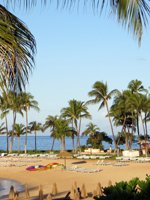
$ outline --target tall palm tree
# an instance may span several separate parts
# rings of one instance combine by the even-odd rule
[[[35,138],[35,153],[37,150],[37,136],[36,138],[37,131],[43,130],[42,129],[42,124],[35,121],[29,123],[29,128],[32,133],[34,130]]]
[[[28,82],[29,73],[32,69],[34,65],[34,57],[36,50],[36,44],[35,39],[31,32],[28,29],[25,24],[14,15],[7,10],[6,8],[1,5],[0,6],[0,36],[1,40],[0,45],[0,59],[1,63],[0,68],[0,89],[2,89],[2,91],[7,91],[7,93],[10,88],[13,91],[17,92],[21,90],[25,87],[26,82]]]
[[[143,29],[148,23],[148,18],[150,14],[150,8],[149,1],[143,0],[136,0],[138,1],[132,0],[128,1],[120,0],[91,0],[84,1],[78,0],[61,0],[57,1],[47,0],[41,0],[41,4],[45,4],[49,2],[51,3],[55,2],[57,5],[57,7],[70,9],[76,7],[78,8],[87,6],[91,6],[94,11],[95,13],[95,10],[98,14],[100,13],[104,10],[108,11],[109,13],[113,13],[116,17],[118,22],[120,23],[137,37],[139,42],[141,41],[142,33],[143,33]],[[8,5],[15,5],[16,7],[21,6],[25,7],[26,9],[37,5],[37,2],[39,2],[39,0],[5,0],[5,4]]]
[[[125,90],[121,92],[118,92],[116,96],[114,97],[114,101],[112,106],[111,107],[110,112],[110,116],[113,117],[114,125],[118,127],[118,126],[122,126],[122,128],[116,139],[117,143],[117,147],[119,144],[121,139],[125,137],[126,143],[127,144],[128,139],[129,141],[129,129],[131,129],[131,134],[132,136],[135,131],[135,111],[132,111],[129,105],[128,104],[128,99],[133,95],[131,91],[129,90]],[[128,130],[128,131],[126,130],[127,128]]]
[[[45,124],[44,122],[43,129],[44,131],[48,129],[50,129],[51,135],[51,136],[53,139],[51,149],[52,152],[54,146],[55,140],[56,138],[54,130],[55,124],[55,122],[58,118],[58,116],[53,116],[49,115],[46,119]]]
[[[112,96],[118,92],[118,90],[113,90],[109,92],[108,93],[108,88],[107,83],[105,84],[102,82],[98,81],[96,82],[95,82],[92,88],[94,88],[88,93],[89,97],[94,97],[93,99],[88,101],[87,103],[90,104],[95,104],[100,103],[99,110],[105,106],[107,110],[107,113],[111,129],[112,133],[113,140],[115,147],[116,150],[117,148],[114,132],[112,123],[111,118],[109,112],[108,100],[111,99]]]
[[[6,132],[6,148],[7,154],[9,150],[9,146],[8,131],[8,123],[7,116],[10,110],[10,107],[7,95],[4,91],[1,97],[0,95],[0,105],[1,115],[1,119],[4,119],[5,120]]]
[[[21,101],[20,102],[21,98],[20,100],[20,95],[15,92],[9,91],[9,93],[7,95],[9,105],[9,109],[12,111],[13,115],[13,124],[11,137],[10,146],[9,152],[11,153],[12,152],[13,144],[14,131],[14,127],[16,123],[16,121],[17,113],[21,114],[23,116]]]
[[[148,92],[148,90],[143,87],[145,86],[143,86],[141,81],[136,79],[135,80],[131,80],[128,85],[128,88],[132,93],[133,94],[129,100],[129,105],[130,103],[130,99],[131,101],[131,105],[132,103],[135,105],[131,108],[135,109],[133,107],[136,107],[137,115],[136,114],[137,118],[137,128],[138,136],[140,135],[139,130],[139,114],[141,118],[141,122],[142,121],[142,117],[141,113],[143,105],[143,98],[144,98],[142,94],[147,94]],[[144,135],[145,133],[144,126],[142,122],[143,127]]]
[[[23,92],[19,94],[21,95],[20,96],[22,109],[24,109],[26,116],[26,131],[25,142],[25,146],[24,150],[26,154],[27,152],[27,142],[28,126],[28,111],[31,109],[35,109],[33,110],[39,111],[38,103],[30,93]]]
[[[14,134],[18,139],[18,153],[20,153],[20,136],[25,134],[26,133],[26,129],[24,125],[22,124],[15,124],[14,129]]]

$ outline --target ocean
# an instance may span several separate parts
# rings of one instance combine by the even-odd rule
[[[52,141],[53,141],[51,137],[49,136],[43,136],[39,135],[41,136],[37,136],[37,150],[50,150],[52,145]],[[30,136],[32,135],[28,136],[27,150],[34,150],[35,148],[35,143],[34,136]],[[0,136],[0,150],[5,150],[6,152],[6,136]],[[67,139],[66,137],[66,150],[71,150],[72,148],[72,139],[68,137]],[[61,145],[60,140],[55,140],[54,148],[52,149],[56,150],[60,150],[61,149]],[[21,136],[20,139],[20,150],[24,150],[24,146],[25,136]],[[80,142],[81,146],[86,144],[88,138],[87,136],[83,136],[81,137],[80,138]],[[13,150],[18,150],[18,138],[15,137],[14,139]],[[109,149],[110,145],[110,144],[103,142],[104,149]],[[139,148],[138,144],[134,143],[132,147],[136,149]],[[126,147],[124,145],[120,145],[120,148],[123,149]],[[114,148],[113,144],[112,143],[112,148]],[[76,143],[76,138],[75,140],[75,145]],[[10,141],[10,138],[9,139]]]

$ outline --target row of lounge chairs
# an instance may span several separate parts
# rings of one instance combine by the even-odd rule
[[[33,155],[27,154],[19,154],[15,153],[13,154],[1,153],[0,155],[0,159],[2,157],[12,157],[27,158],[41,158],[56,159],[57,158],[57,154],[31,154]]]
[[[93,155],[87,155],[89,156],[85,155],[81,155],[76,157],[78,159],[107,159],[111,157],[112,156],[107,156]]]
[[[103,171],[99,169],[90,169],[84,168],[80,168],[76,166],[72,166],[74,167],[66,168],[66,170],[71,171],[79,172],[86,173],[91,173]]]
[[[100,160],[102,161],[98,160],[96,164],[96,165],[109,166],[107,165],[118,166],[125,166],[129,165],[127,163],[115,162],[117,163],[111,162],[104,162],[104,160]]]
[[[135,162],[139,163],[150,162],[150,157],[126,157],[120,156],[122,157],[116,157],[116,160],[120,162]]]

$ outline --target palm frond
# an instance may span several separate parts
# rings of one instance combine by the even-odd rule
[[[29,9],[36,6],[39,2],[43,5],[45,5],[48,3],[53,4],[51,3],[55,3],[57,8],[68,9],[74,8],[75,6],[78,10],[81,7],[92,8],[93,11],[99,14],[100,12],[101,14],[103,10],[107,11],[109,15],[110,13],[116,16],[117,19],[119,23],[120,23],[131,32],[132,32],[134,36],[136,36],[140,44],[143,31],[143,28],[147,26],[148,24],[148,19],[150,15],[150,4],[149,0],[81,0],[54,0],[56,1],[50,0],[40,0],[42,1],[36,0],[4,0],[6,6],[20,7],[24,7],[25,9]]]

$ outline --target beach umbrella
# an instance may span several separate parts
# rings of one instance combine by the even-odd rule
[[[60,151],[60,153],[58,155],[59,157],[64,159],[64,167],[66,170],[66,158],[72,158],[72,154],[66,151]]]

